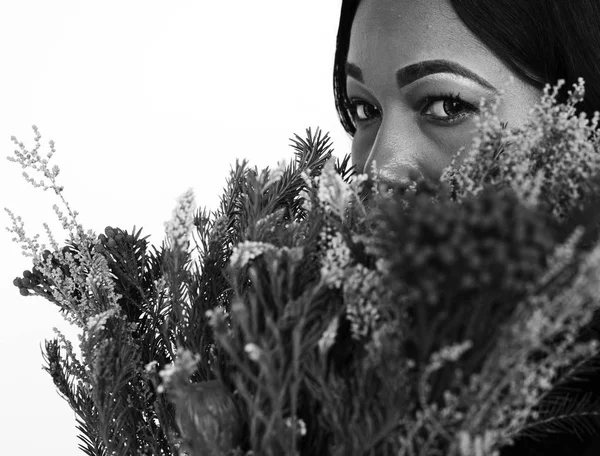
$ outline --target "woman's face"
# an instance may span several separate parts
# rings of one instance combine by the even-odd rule
[[[357,127],[352,146],[352,157],[358,171],[371,172],[374,163],[381,180],[396,181],[406,179],[410,170],[417,170],[423,175],[437,180],[456,152],[462,147],[469,147],[475,133],[475,120],[482,97],[489,105],[501,88],[505,91],[497,114],[511,126],[517,126],[523,123],[529,111],[542,95],[540,90],[523,82],[476,37],[462,23],[447,0],[362,0],[352,27],[347,67],[347,92],[352,104],[353,117]]]

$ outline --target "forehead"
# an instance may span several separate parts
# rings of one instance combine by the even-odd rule
[[[352,26],[348,60],[362,68],[366,79],[387,74],[391,75],[401,67],[424,60],[442,59],[455,61],[475,71],[487,73],[498,71],[505,73],[505,67],[459,19],[448,0],[362,0]]]

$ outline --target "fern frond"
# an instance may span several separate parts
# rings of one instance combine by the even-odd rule
[[[545,401],[543,410],[539,411],[541,417],[523,426],[518,433],[518,437],[530,438],[534,440],[541,440],[553,434],[571,434],[582,440],[586,437],[596,436],[600,435],[600,400],[592,394],[578,395],[561,395]]]
[[[560,377],[554,384],[548,396],[572,394],[580,392],[584,389],[589,389],[600,382],[600,352],[577,363],[564,373]],[[600,399],[600,386],[596,390]]]

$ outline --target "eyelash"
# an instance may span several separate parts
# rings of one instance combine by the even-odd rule
[[[422,116],[426,116],[436,123],[442,125],[452,125],[458,123],[463,119],[470,116],[471,113],[478,113],[479,109],[461,98],[459,94],[452,92],[447,92],[425,97],[419,104],[419,112]],[[424,113],[437,101],[451,101],[460,103],[466,112],[445,118]],[[356,126],[368,124],[374,121],[374,119],[369,120],[357,119],[357,109],[361,106],[367,105],[375,106],[370,103],[360,99],[350,99],[350,110],[352,118]]]
[[[472,104],[467,102],[461,98],[459,93],[449,92],[427,97],[420,103],[421,108],[418,110],[421,114],[429,117],[436,122],[447,125],[451,125],[459,122],[474,113],[478,113],[479,109]],[[442,118],[438,116],[424,114],[424,112],[432,106],[436,101],[451,101],[461,103],[464,112],[453,116],[448,116],[448,118]]]

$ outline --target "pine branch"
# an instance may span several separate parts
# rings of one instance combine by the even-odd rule
[[[98,410],[99,422],[99,432],[109,452],[115,456],[126,455],[130,448],[137,448],[136,429],[139,417],[134,409],[130,408],[129,397],[134,392],[132,387],[136,382],[136,367],[139,361],[130,344],[123,340],[107,338],[101,341],[95,350],[94,371],[93,400]]]
[[[78,404],[78,408],[86,418],[85,420],[81,418],[81,415],[76,416],[77,429],[80,433],[77,438],[82,442],[77,446],[89,456],[108,456],[107,449],[99,435],[98,430],[98,412],[88,392],[84,390],[79,390],[76,399]]]
[[[50,374],[60,394],[68,403],[76,415],[77,429],[80,433],[77,438],[82,442],[78,447],[89,456],[106,456],[106,448],[98,433],[98,412],[89,394],[88,390],[79,385],[74,387],[74,377],[71,372],[71,368],[68,359],[61,356],[59,340],[55,339],[50,341],[45,341],[45,350],[42,354],[46,364],[44,370]]]
[[[335,164],[335,168],[336,173],[340,175],[345,182],[349,182],[356,174],[357,172],[354,165],[351,165],[350,161],[351,159],[351,154],[346,154],[341,161],[338,157]]]
[[[299,196],[301,191],[307,187],[303,175],[315,178],[332,155],[330,139],[327,134],[323,136],[319,129],[313,136],[311,129],[307,129],[305,141],[297,135],[295,140],[291,139],[295,154],[295,159],[284,168],[273,172],[267,168],[260,172],[256,169],[248,171],[243,192],[245,196],[242,211],[241,225],[242,233],[248,228],[269,216],[278,212],[282,213],[284,220],[294,220],[303,219],[305,214],[302,208],[302,200]]]

